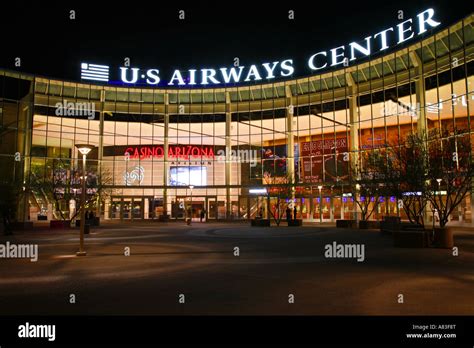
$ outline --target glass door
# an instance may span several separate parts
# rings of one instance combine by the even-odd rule
[[[131,217],[133,219],[143,219],[143,199],[141,198],[133,198],[131,205],[132,206]]]
[[[214,197],[208,197],[207,200],[207,208],[208,206],[207,213],[207,218],[210,219],[216,219],[217,217],[217,208],[218,210],[217,203],[217,199]]]
[[[132,202],[131,199],[124,199],[122,202],[122,218],[125,219],[131,219]]]
[[[121,199],[119,198],[113,198],[112,201],[110,208],[110,218],[113,219],[120,219],[121,217]]]

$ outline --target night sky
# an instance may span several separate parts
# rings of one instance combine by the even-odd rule
[[[180,1],[167,1],[168,7],[162,7],[163,1],[148,2],[130,1],[127,6],[120,2],[112,2],[107,6],[92,2],[51,3],[41,2],[28,6],[22,5],[2,5],[2,18],[0,22],[2,40],[0,68],[8,69],[77,81],[80,79],[80,61],[122,67],[124,57],[130,57],[133,66],[144,68],[159,68],[161,77],[169,77],[174,69],[231,67],[234,57],[239,57],[241,65],[257,64],[290,58],[294,60],[295,76],[305,76],[311,73],[305,62],[314,53],[361,40],[366,36],[398,24],[397,11],[403,10],[407,19],[430,7],[435,9],[435,19],[441,21],[440,30],[471,13],[474,9],[473,2],[464,0],[446,1],[385,1],[373,2],[353,1],[347,5],[337,1],[327,2],[322,6],[319,1],[290,1],[283,5],[274,1],[264,3],[235,1],[203,2],[196,1],[189,5]],[[14,57],[22,57],[22,64],[20,68],[14,66]],[[185,9],[186,20],[179,20],[177,12]],[[76,11],[76,20],[70,20],[68,12],[72,9]],[[295,20],[288,20],[288,10],[295,10]]]

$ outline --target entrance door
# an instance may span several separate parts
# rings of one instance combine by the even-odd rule
[[[113,198],[112,201],[110,209],[110,218],[113,219],[120,219],[121,215],[121,206],[122,206],[120,198]]]
[[[331,221],[331,201],[330,197],[323,197],[325,196],[321,197],[313,198],[313,205],[314,209],[313,214],[313,221],[318,222],[318,221],[322,222],[326,222]]]
[[[201,212],[204,210],[204,202],[198,201],[193,201],[191,205],[192,213],[192,217],[191,217],[193,221],[199,221],[200,219]]]
[[[110,208],[110,219],[122,219],[126,220],[135,219],[143,219],[144,215],[144,198],[140,197],[141,198],[119,197],[113,197]]]
[[[218,206],[217,205],[217,199],[214,197],[208,197],[207,200],[207,208],[208,206],[207,213],[207,218],[210,219],[216,219],[217,217]]]
[[[130,199],[124,199],[122,202],[122,219],[128,220],[126,219],[131,219],[131,215],[132,203]]]
[[[343,210],[342,197],[338,196],[334,196],[336,197],[332,197],[333,204],[332,202],[333,208],[333,220],[343,219]]]
[[[143,219],[143,212],[144,214],[143,205],[143,199],[141,198],[134,198],[132,199],[131,208],[132,206],[131,213],[131,219]]]

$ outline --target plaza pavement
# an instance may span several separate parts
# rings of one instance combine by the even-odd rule
[[[135,222],[131,223],[105,223],[100,228],[96,228],[85,238],[87,257],[75,257],[79,242],[77,229],[52,231],[44,227],[0,237],[0,243],[39,244],[39,259],[36,263],[25,259],[0,259],[0,315],[27,314],[67,314],[224,315],[474,315],[474,231],[464,228],[455,229],[455,244],[459,249],[459,256],[453,256],[451,250],[430,248],[422,249],[394,249],[391,237],[372,230],[338,229],[331,225],[295,227],[251,227],[246,223],[192,223],[191,227],[182,223]],[[355,259],[330,259],[324,257],[325,245],[333,242],[365,245],[365,261],[359,262]],[[185,303],[179,303],[179,294],[185,294]],[[294,294],[294,303],[288,303],[288,294]],[[75,295],[76,303],[69,303],[71,293]],[[130,248],[130,256],[123,255],[126,247]],[[240,256],[234,256],[235,247],[239,248]],[[398,302],[399,294],[403,295],[403,303]]]

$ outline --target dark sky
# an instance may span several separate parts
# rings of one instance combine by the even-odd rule
[[[166,0],[167,7],[163,7],[163,0],[151,1],[116,1],[106,5],[95,2],[68,2],[50,3],[39,1],[33,5],[2,5],[0,67],[52,77],[79,80],[79,64],[83,61],[114,66],[122,66],[124,57],[130,57],[134,66],[145,68],[159,68],[162,75],[170,76],[173,69],[202,68],[232,66],[234,56],[239,58],[242,65],[294,58],[295,76],[303,76],[311,74],[305,63],[311,54],[362,39],[366,36],[397,24],[397,10],[403,10],[407,19],[430,7],[436,10],[436,19],[442,22],[441,29],[474,11],[474,2],[465,0],[435,1],[382,1],[376,2],[352,1],[345,5],[340,1],[285,1],[250,2],[229,0],[214,2],[195,1],[189,5],[181,1]],[[186,18],[183,22],[177,18],[179,9],[186,10]],[[22,67],[14,67],[14,57],[22,57]],[[76,20],[69,20],[69,9],[76,10]],[[288,20],[288,13],[290,9],[295,11],[295,21]]]

